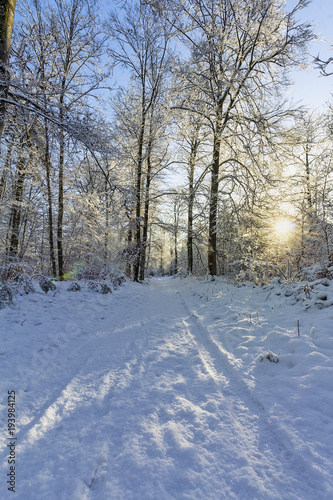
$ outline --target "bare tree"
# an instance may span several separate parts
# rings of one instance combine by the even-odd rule
[[[322,60],[319,55],[315,58],[315,67],[320,70],[321,74],[324,76],[332,76],[333,74],[333,70],[328,71],[328,66],[329,68],[333,61],[333,57],[330,57],[326,60]]]
[[[22,21],[17,25],[13,47],[13,67],[8,96],[8,134],[12,128],[9,115],[15,116],[15,109],[22,110],[22,115],[34,117],[38,137],[33,139],[35,150],[35,163],[40,162],[44,171],[47,192],[48,236],[52,274],[64,275],[64,226],[66,178],[69,147],[76,151],[79,139],[81,151],[87,149],[97,158],[102,142],[105,151],[109,142],[101,138],[103,133],[97,134],[92,130],[95,117],[87,121],[87,110],[92,107],[93,99],[98,99],[101,83],[105,78],[100,60],[106,39],[97,23],[98,16],[97,1],[72,0],[68,3],[61,0],[43,4],[37,0],[33,0],[23,5],[21,11]],[[19,133],[24,132],[24,121],[16,124]],[[58,273],[56,269],[56,249],[54,243],[55,238],[57,242]],[[5,168],[2,173],[2,190],[5,184]],[[58,186],[54,183],[56,171],[58,175]],[[58,194],[58,207],[53,198]],[[104,171],[100,163],[98,169]],[[57,215],[57,225],[53,222]]]
[[[210,196],[208,252],[208,267],[211,275],[216,275],[218,202],[222,144],[226,136],[230,135],[238,122],[247,119],[259,125],[261,102],[270,95],[271,100],[275,89],[285,82],[286,70],[293,65],[301,63],[305,46],[312,36],[309,24],[299,24],[295,19],[299,10],[307,5],[307,0],[300,0],[290,13],[286,13],[280,3],[269,0],[210,0],[206,1],[196,0],[195,1],[171,2],[170,7],[165,6],[165,14],[177,31],[182,41],[191,50],[191,58],[183,68],[184,86],[192,91],[192,99],[195,103],[200,92],[204,94],[205,108],[202,118],[210,125],[213,137]],[[197,108],[189,102],[184,102],[178,106],[197,113]]]
[[[51,137],[50,124],[47,117],[53,98],[55,90],[54,80],[55,78],[54,71],[57,54],[52,33],[49,16],[43,11],[39,0],[32,0],[31,5],[26,5],[25,10],[26,22],[18,33],[17,50],[17,60],[18,64],[25,65],[25,60],[31,58],[32,53],[35,60],[36,78],[34,83],[39,92],[44,112],[44,116],[40,118],[42,134],[44,140],[40,142],[39,147],[42,151],[41,155],[44,165],[47,189],[48,217],[48,235],[50,254],[50,259],[53,277],[57,275],[56,256],[54,241],[54,210],[52,188],[51,184],[52,166],[52,161],[50,147]],[[24,52],[20,53],[22,51],[28,50],[29,54]]]
[[[6,102],[8,94],[9,80],[9,71],[8,66],[9,60],[11,36],[12,32],[16,2],[16,0],[1,0],[0,3],[0,139],[2,134],[4,125],[4,119],[6,108]]]
[[[298,266],[307,262],[312,263],[317,259],[321,259],[322,249],[326,248],[328,256],[330,252],[330,245],[328,211],[331,188],[332,161],[331,142],[326,125],[327,118],[316,113],[304,110],[296,116],[292,127],[285,128],[280,149],[285,172],[281,174],[286,184],[284,194],[284,200],[289,202],[297,215],[300,233],[300,242],[297,260]]]
[[[111,13],[108,22],[108,29],[116,45],[110,50],[110,54],[115,64],[123,67],[130,72],[131,81],[135,86],[136,99],[137,103],[136,107],[138,119],[136,131],[135,178],[134,196],[135,200],[135,227],[134,232],[137,256],[134,263],[133,278],[137,282],[144,275],[145,247],[147,243],[146,229],[142,232],[142,213],[144,162],[147,157],[148,172],[146,182],[146,196],[149,192],[151,179],[150,167],[151,163],[151,139],[149,139],[149,121],[154,114],[154,109],[160,97],[163,82],[167,75],[168,57],[168,45],[170,37],[170,32],[145,6],[134,3],[125,8],[124,14],[120,19],[116,13]],[[143,218],[147,221],[149,206],[147,195]],[[147,224],[143,225],[147,229]]]

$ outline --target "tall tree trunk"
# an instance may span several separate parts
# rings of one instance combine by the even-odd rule
[[[145,276],[146,258],[146,254],[148,234],[149,208],[150,198],[151,172],[152,168],[151,161],[152,141],[151,136],[152,132],[150,129],[150,137],[147,150],[147,172],[145,192],[144,217],[143,225],[142,240],[140,260],[140,280],[143,281]]]
[[[11,260],[15,260],[17,256],[18,252],[19,242],[19,232],[21,220],[23,192],[24,186],[26,163],[25,159],[21,157],[18,162],[17,169],[17,173],[15,187],[14,203],[12,208],[10,237],[9,252],[9,256]]]
[[[14,140],[13,140],[10,145],[7,151],[5,162],[5,164],[1,175],[0,184],[0,205],[3,198],[5,191],[8,174],[10,169],[10,165],[12,149],[14,144]]]
[[[141,123],[139,138],[138,149],[137,174],[136,181],[135,193],[136,197],[136,203],[135,238],[137,249],[137,255],[134,263],[133,276],[134,281],[139,281],[139,272],[141,260],[142,247],[141,236],[141,201],[142,179],[143,154],[143,150],[146,118],[145,113],[143,113]],[[144,110],[144,103],[143,108]]]
[[[22,260],[24,256],[27,245],[25,245],[26,236],[28,223],[30,214],[30,210],[32,198],[33,187],[33,183],[31,183],[28,199],[27,205],[24,216],[24,220],[23,224],[21,240],[20,247],[19,256],[19,260]]]
[[[108,260],[108,252],[109,232],[109,209],[108,188],[108,178],[109,177],[105,176],[105,183],[104,187],[105,195],[105,225],[104,246],[104,261],[105,265],[107,264]]]
[[[132,270],[131,255],[128,255],[126,265],[126,273],[128,277],[132,278]],[[127,236],[127,247],[129,251],[130,253],[132,249],[132,244],[133,238],[132,229],[131,227],[128,231]]]
[[[215,133],[213,147],[213,159],[211,181],[210,197],[209,220],[208,249],[208,271],[211,276],[215,276],[217,273],[217,220],[218,198],[219,176],[220,154],[221,139],[218,134]]]
[[[65,110],[65,95],[68,75],[71,63],[72,51],[73,47],[72,46],[75,29],[75,20],[76,12],[79,7],[79,3],[74,1],[71,8],[70,21],[65,58],[61,83],[61,91],[59,101],[59,111],[60,133],[59,156],[58,190],[58,209],[57,232],[57,241],[58,267],[60,280],[63,280],[64,270],[63,243],[63,228],[64,206],[64,169],[65,147],[65,134],[64,130]]]
[[[0,0],[0,139],[2,135],[4,124],[4,120],[6,109],[6,100],[8,96],[9,76],[8,61],[9,63],[10,44],[15,12],[16,0]]]
[[[29,143],[28,131],[27,134],[28,144],[30,148],[30,151],[28,160],[24,157],[23,152],[23,139],[21,142],[21,153],[18,161],[17,168],[15,186],[14,202],[13,204],[11,216],[11,224],[10,233],[9,252],[8,252],[10,260],[14,260],[17,258],[19,245],[19,234],[22,217],[22,204],[24,187],[26,172],[27,167],[31,160],[32,156],[31,146]]]
[[[306,181],[306,195],[307,199],[308,211],[311,211],[313,205],[312,201],[311,190],[310,169],[309,154],[309,145],[307,142],[306,146],[305,157]]]
[[[148,269],[149,265],[149,264],[151,256],[151,250],[152,244],[151,246],[152,238],[152,229],[150,226],[149,237],[149,241],[147,242],[146,257],[146,265]]]
[[[187,238],[187,270],[188,274],[192,274],[193,270],[193,208],[195,195],[194,188],[194,171],[197,152],[198,147],[199,143],[196,137],[191,144],[191,148],[189,164],[189,174],[188,203]]]
[[[193,270],[193,215],[194,193],[193,187],[194,171],[194,164],[190,164],[189,179],[189,186],[188,209],[188,213],[187,236],[187,270],[188,274],[192,274]]]
[[[178,272],[178,227],[176,224],[174,235],[174,274],[176,275]],[[177,223],[178,225],[178,222]]]
[[[57,247],[58,263],[59,275],[61,281],[64,275],[63,260],[63,227],[64,205],[64,190],[63,188],[64,180],[64,133],[62,129],[60,132],[59,165],[58,180],[58,208],[57,231]],[[61,121],[63,118],[62,113],[61,115]]]
[[[174,273],[175,275],[178,274],[178,240],[178,235],[176,231],[175,235],[174,244],[175,258]]]
[[[44,164],[46,177],[48,209],[48,228],[49,254],[53,278],[57,276],[56,255],[54,241],[53,209],[51,181],[51,160],[49,138],[49,127],[47,118],[45,116],[44,121],[45,149],[44,150]],[[45,70],[47,55],[45,52],[44,40],[45,34],[43,27],[42,14],[40,5],[36,0],[35,5],[37,10],[38,20],[38,33],[40,48],[40,65],[41,79],[44,85],[46,82]],[[48,102],[45,87],[43,84],[43,93],[44,109],[47,110],[48,106]]]
[[[56,263],[56,258],[54,245],[53,226],[53,204],[52,200],[51,179],[51,165],[49,149],[49,143],[48,126],[47,119],[45,119],[44,128],[45,126],[45,151],[44,158],[46,175],[47,187],[48,211],[48,237],[49,241],[50,261],[52,269],[52,274],[55,278],[57,274]]]

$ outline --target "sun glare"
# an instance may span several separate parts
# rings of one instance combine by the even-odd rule
[[[277,220],[274,226],[275,230],[276,233],[280,235],[287,235],[294,227],[294,223],[289,220],[285,219],[280,219],[278,220]]]

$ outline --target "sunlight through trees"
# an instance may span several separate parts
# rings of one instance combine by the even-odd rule
[[[200,273],[236,275],[255,261],[281,268],[287,261],[289,277],[310,265],[329,266],[333,259],[332,192],[332,119],[330,105],[322,114],[290,104],[286,99],[290,71],[311,62],[307,57],[308,44],[315,38],[310,23],[299,21],[299,16],[307,4],[306,0],[299,0],[290,12],[279,0],[138,1],[115,2],[109,13],[95,0],[49,0],[20,0],[17,5],[13,33],[10,37],[12,19],[2,17],[4,30],[0,94],[2,125],[0,175],[0,256],[2,265],[23,265],[61,279],[79,262],[83,262],[88,272],[98,274],[105,266],[116,265],[137,282],[155,273]],[[16,2],[9,2],[13,13]],[[10,65],[8,59],[11,38]]]

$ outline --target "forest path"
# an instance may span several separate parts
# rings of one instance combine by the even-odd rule
[[[317,485],[309,481],[301,460],[291,455],[267,420],[264,409],[252,399],[244,383],[237,377],[228,361],[229,353],[215,341],[214,337],[202,323],[197,312],[190,309],[179,280],[155,279],[148,285],[127,284],[109,304],[104,297],[91,304],[92,295],[71,301],[71,335],[60,350],[54,342],[52,356],[46,370],[34,363],[33,371],[27,372],[21,410],[18,437],[18,454],[20,469],[17,498],[38,500],[149,499],[285,499],[292,500],[316,498]],[[49,348],[47,342],[40,350]]]

